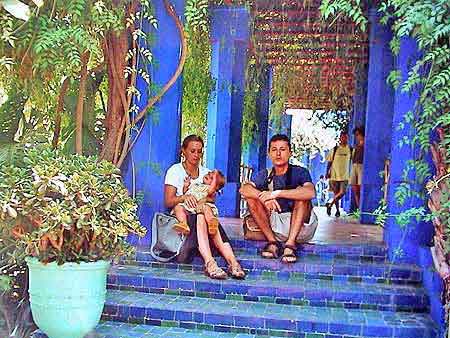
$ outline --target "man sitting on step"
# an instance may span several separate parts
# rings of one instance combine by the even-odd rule
[[[296,250],[296,243],[308,241],[313,237],[317,224],[317,217],[312,211],[312,205],[311,201],[315,196],[315,188],[307,169],[289,164],[289,160],[292,154],[290,141],[286,135],[279,134],[273,136],[269,142],[268,154],[273,164],[273,168],[260,171],[252,181],[243,185],[240,190],[241,195],[247,200],[251,216],[264,235],[268,242],[262,252],[262,256],[266,258],[279,258],[280,241],[285,241],[282,256],[282,263],[293,263],[297,261]]]

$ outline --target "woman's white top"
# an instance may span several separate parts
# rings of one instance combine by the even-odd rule
[[[181,162],[173,165],[168,169],[165,178],[165,184],[173,186],[177,189],[176,196],[180,196],[183,195],[183,188],[184,180],[188,175],[183,166]],[[203,178],[210,170],[205,167],[199,166],[199,176],[195,179],[191,179],[191,185],[194,183],[203,183]]]

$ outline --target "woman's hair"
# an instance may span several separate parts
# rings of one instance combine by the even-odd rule
[[[201,146],[204,147],[204,143],[202,138],[200,136],[196,135],[192,134],[194,135],[190,135],[186,137],[185,137],[182,143],[182,149],[186,149],[188,146],[190,142],[199,142],[203,145]]]
[[[216,169],[215,171],[217,172],[218,178],[219,178],[217,182],[218,187],[218,190],[222,189],[225,185],[226,181],[226,179],[222,172],[221,171]]]

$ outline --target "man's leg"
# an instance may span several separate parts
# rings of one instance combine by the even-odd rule
[[[274,234],[271,228],[269,219],[269,215],[264,205],[260,200],[252,199],[247,199],[249,210],[251,215],[269,242],[273,242],[277,240],[276,239]]]
[[[345,194],[346,189],[347,187],[347,183],[346,185],[345,181],[339,181],[338,188],[339,186],[339,190],[334,199],[335,199],[336,211],[335,215],[336,217],[340,217],[339,203]]]
[[[291,218],[291,223],[288,238],[285,244],[292,245],[296,245],[296,239],[302,228],[305,222],[309,222],[312,210],[311,206],[311,202],[309,201],[296,201],[295,200]]]
[[[360,196],[360,187],[362,186],[354,184],[356,185],[352,185],[352,192],[353,190],[356,206],[359,210]]]
[[[251,215],[260,229],[263,233],[269,243],[273,243],[277,241],[273,232],[270,225],[269,215],[267,210],[263,204],[259,199],[253,199],[249,198],[247,201],[249,210]],[[263,257],[270,258],[274,258],[278,256],[278,247],[274,244],[270,244],[265,249],[266,255],[263,250]]]
[[[333,198],[331,202],[327,202],[326,204],[327,214],[329,216],[331,216],[331,211],[333,204],[336,204],[336,199],[339,193],[339,182],[337,181],[330,181],[330,187],[333,193]],[[337,204],[337,210],[339,210]]]
[[[353,164],[351,173],[350,182],[354,197],[356,206],[359,210],[360,197],[361,171],[361,166],[357,164]]]
[[[309,222],[312,210],[310,201],[295,201],[291,217],[291,221],[289,233],[287,241],[285,243],[285,248],[284,248],[282,261],[285,263],[293,263],[297,261],[296,252],[296,240],[305,222]]]

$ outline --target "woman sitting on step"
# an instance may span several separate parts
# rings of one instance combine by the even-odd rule
[[[183,186],[186,180],[189,180],[191,184],[202,182],[203,178],[210,170],[200,165],[203,154],[204,143],[201,137],[194,135],[190,135],[183,140],[182,147],[182,161],[171,166],[166,173],[164,194],[166,207],[172,208],[181,203],[188,205],[191,209],[195,209],[197,205],[197,199],[193,196],[183,192]],[[236,259],[228,238],[220,224],[217,233],[208,236],[208,229],[204,214],[198,214],[194,217],[189,217],[189,221],[194,218],[196,221],[189,223],[190,231],[187,241],[193,246],[197,248],[205,263],[205,274],[211,278],[216,279],[223,279],[227,278],[227,273],[218,266],[212,254],[211,247],[212,243],[228,263],[228,273],[232,278],[241,279],[245,278],[245,273]]]

